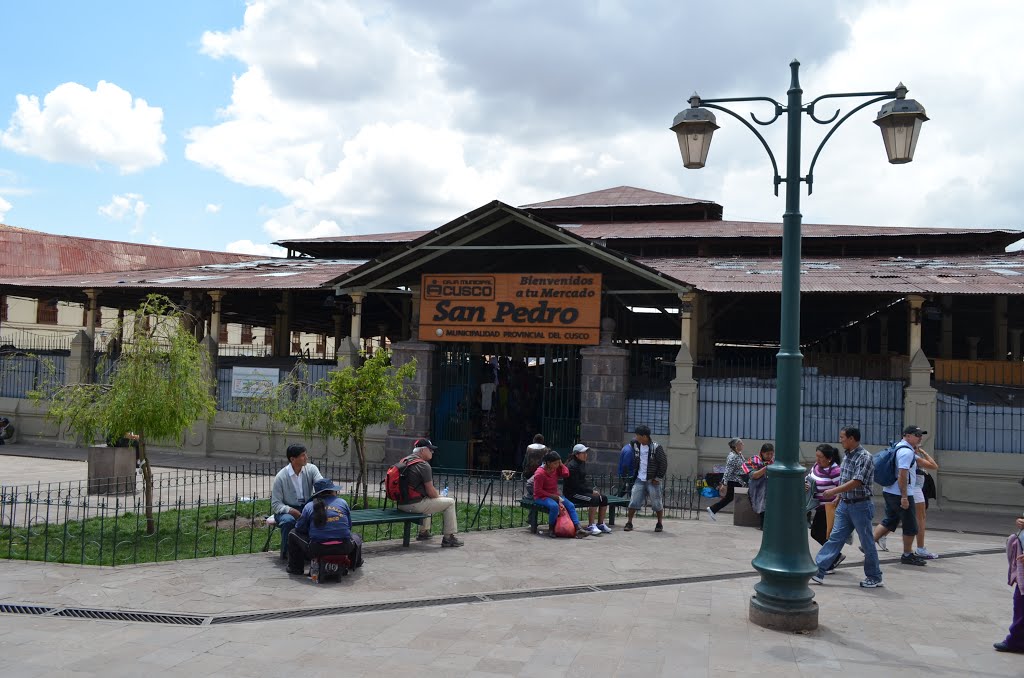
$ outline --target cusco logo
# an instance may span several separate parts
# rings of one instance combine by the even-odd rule
[[[490,277],[460,278],[431,278],[425,286],[425,298],[430,300],[441,299],[493,300],[495,295],[494,288],[494,279]]]

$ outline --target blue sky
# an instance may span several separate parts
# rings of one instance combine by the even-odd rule
[[[770,168],[758,144],[738,125],[722,118],[706,170],[684,171],[668,124],[695,88],[704,96],[785,96],[790,59],[800,57],[807,98],[827,92],[890,89],[902,79],[930,114],[914,164],[887,166],[871,110],[860,113],[837,133],[818,162],[814,195],[803,200],[804,221],[826,223],[1021,228],[1024,128],[1018,121],[1024,81],[1010,65],[1024,62],[1017,26],[1024,24],[1024,5],[1006,2],[784,0],[768,4],[731,0],[695,6],[678,0],[424,3],[413,0],[286,0],[76,3],[41,0],[5,6],[4,75],[0,82],[0,222],[46,232],[208,249],[273,253],[268,244],[277,239],[434,227],[494,198],[518,205],[625,184],[720,202],[729,220],[779,221],[783,206],[772,194]],[[805,162],[822,131],[805,121]],[[784,156],[781,124],[765,130],[779,157]]]

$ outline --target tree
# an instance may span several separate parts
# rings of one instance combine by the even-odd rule
[[[209,352],[202,346],[189,329],[186,314],[164,296],[152,294],[145,299],[131,317],[132,336],[123,344],[108,384],[54,384],[28,394],[33,402],[48,401],[48,418],[73,431],[87,442],[103,439],[122,439],[128,434],[136,434],[144,481],[144,497],[147,534],[155,533],[153,514],[153,477],[146,450],[148,441],[164,441],[176,443],[197,420],[211,421],[216,412]]]
[[[355,448],[359,469],[353,500],[357,499],[361,486],[363,507],[368,507],[365,441],[366,428],[390,422],[400,423],[405,419],[404,408],[408,395],[409,383],[415,375],[416,361],[412,360],[397,368],[392,366],[389,351],[380,348],[358,368],[350,367],[328,373],[327,377],[314,383],[308,381],[308,370],[300,362],[284,381],[254,398],[251,404],[252,410],[266,413],[269,419],[280,421],[288,430],[296,430],[309,437],[315,436],[340,439],[346,452],[351,441]]]

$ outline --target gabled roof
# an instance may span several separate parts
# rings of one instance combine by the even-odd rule
[[[524,210],[551,208],[580,207],[618,207],[635,206],[674,205],[714,203],[710,201],[680,196],[627,186],[617,187],[520,206]]]
[[[79,274],[109,271],[127,271],[249,261],[262,258],[251,255],[161,246],[58,235],[0,225],[0,247],[6,256],[0,258],[0,277],[32,276],[64,274]]]

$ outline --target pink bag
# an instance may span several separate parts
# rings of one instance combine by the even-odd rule
[[[559,537],[574,538],[576,534],[576,528],[564,506],[559,504],[559,514],[554,527],[555,535]]]

